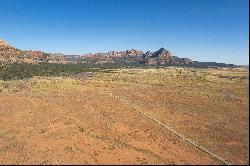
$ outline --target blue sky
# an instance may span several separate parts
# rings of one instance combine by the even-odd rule
[[[239,64],[248,64],[249,58],[249,33],[248,0],[1,0],[0,5],[0,38],[2,38],[14,46],[26,50],[40,50],[53,53],[58,52],[69,54],[80,54],[92,52],[106,52],[110,50],[115,50],[138,49],[144,51],[150,50],[154,51],[161,47],[168,49],[175,55],[181,57],[185,57],[200,61],[212,61]]]

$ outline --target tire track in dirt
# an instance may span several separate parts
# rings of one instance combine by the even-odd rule
[[[135,111],[139,113],[145,117],[146,118],[156,123],[161,126],[167,130],[171,132],[180,138],[184,141],[188,143],[194,147],[208,154],[215,159],[226,165],[232,165],[232,164],[218,155],[209,150],[205,147],[199,144],[188,138],[174,129],[165,124],[162,123],[156,119],[139,110],[138,108],[133,105],[128,101],[117,96],[112,93],[111,91],[105,90],[106,93],[112,97],[118,100],[132,108]]]

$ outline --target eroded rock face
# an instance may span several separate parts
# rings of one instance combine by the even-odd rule
[[[97,64],[106,63],[110,63],[127,62],[137,62],[139,61],[139,57],[143,55],[143,51],[132,49],[131,50],[121,51],[110,51],[106,53],[95,53],[85,54],[81,56],[82,62],[87,63],[93,63]]]
[[[127,50],[125,53],[125,55],[129,55],[136,56],[144,54],[143,53],[143,51],[131,49],[132,50]]]
[[[168,58],[170,58],[172,55],[169,51],[163,48],[160,48],[160,49],[153,53],[153,57]]]
[[[144,54],[142,55],[140,59],[140,63],[144,63],[149,65],[166,64],[189,64],[193,63],[193,61],[187,58],[179,58],[175,56],[172,56],[171,52],[167,50],[164,48],[160,48],[160,49],[154,52],[148,51]]]
[[[131,56],[136,56],[144,54],[143,53],[143,51],[132,49],[130,50],[122,51],[118,52],[114,51],[111,51],[105,54],[106,55],[112,57],[116,57]]]

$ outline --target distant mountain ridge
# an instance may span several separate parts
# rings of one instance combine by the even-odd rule
[[[191,64],[194,62],[193,61],[187,58],[179,58],[175,56],[171,56],[173,55],[167,50],[163,48],[160,48],[160,49],[154,52],[148,51],[145,53],[142,51],[133,49],[124,51],[117,52],[115,51],[110,51],[106,53],[85,54],[79,57],[78,58],[78,62],[81,63],[93,63],[97,64],[108,63],[123,63],[121,62],[128,63],[137,63],[149,65],[154,65],[175,64],[180,64],[178,65],[185,64]]]
[[[203,62],[193,61],[187,58],[180,58],[176,56],[173,56],[171,52],[165,48],[161,48],[154,52],[148,51],[144,53],[143,51],[132,49],[124,51],[110,51],[106,53],[94,53],[79,55],[66,55],[59,53],[53,54],[49,53],[45,53],[41,51],[36,51],[28,50],[30,51],[25,51],[15,48],[11,46],[6,42],[0,38],[0,62],[1,64],[5,63],[9,64],[14,63],[32,63],[36,64],[44,62],[49,63],[60,63],[65,64],[69,63],[92,64],[104,64],[108,63],[121,64],[133,64],[156,65],[175,65],[198,66],[209,66],[234,67],[235,65],[230,64],[228,65],[224,63],[207,62]]]

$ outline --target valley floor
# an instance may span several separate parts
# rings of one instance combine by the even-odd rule
[[[203,152],[177,136],[163,127],[132,109],[135,107],[145,114],[170,127],[213,152],[224,159],[233,164],[249,164],[248,154],[249,150],[249,126],[248,90],[249,79],[247,69],[201,69],[169,67],[157,69],[116,69],[103,72],[87,73],[78,74],[71,77],[36,77],[28,79],[7,81],[0,81],[0,164],[224,164],[208,154]],[[128,102],[127,105],[106,92],[107,91]]]

